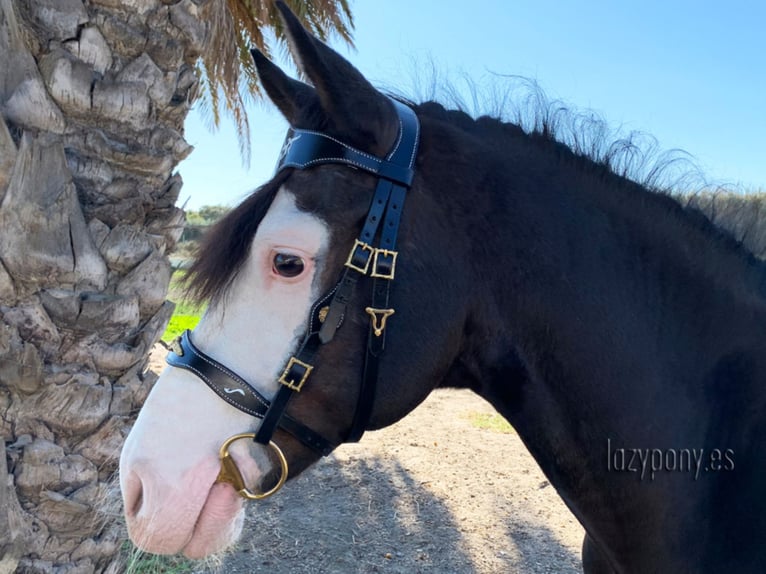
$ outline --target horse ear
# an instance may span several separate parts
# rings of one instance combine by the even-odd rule
[[[283,114],[291,126],[295,126],[300,123],[300,113],[311,107],[315,107],[319,104],[316,92],[311,86],[289,77],[277,66],[270,61],[258,49],[252,49],[251,52],[261,84],[271,100]]]
[[[281,13],[292,55],[301,71],[315,87],[321,106],[327,116],[328,127],[354,146],[383,156],[390,148],[398,135],[399,126],[395,109],[391,101],[372,86],[361,73],[339,54],[307,32],[298,19],[281,0],[275,3]]]

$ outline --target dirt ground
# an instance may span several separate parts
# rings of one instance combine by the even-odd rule
[[[560,500],[516,435],[480,428],[470,419],[477,413],[494,413],[492,406],[467,390],[438,390],[402,421],[384,430],[367,433],[359,444],[345,445],[289,483],[277,495],[262,502],[250,502],[241,543],[217,562],[196,570],[195,574],[219,573],[230,574],[260,573],[277,574],[420,574],[579,573],[583,529]]]

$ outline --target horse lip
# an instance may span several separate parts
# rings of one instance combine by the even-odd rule
[[[213,483],[208,493],[205,501],[198,515],[190,536],[179,550],[186,557],[192,559],[200,559],[223,550],[237,540],[243,523],[242,517],[237,525],[237,520],[243,512],[243,500],[229,484]],[[232,527],[225,529],[221,527],[222,523]]]

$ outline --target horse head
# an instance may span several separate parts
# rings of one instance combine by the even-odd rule
[[[237,538],[242,526],[243,500],[236,490],[262,494],[296,475],[345,440],[357,440],[363,431],[390,425],[415,407],[444,379],[460,350],[473,285],[455,270],[468,248],[451,230],[439,197],[425,185],[423,156],[433,137],[409,108],[379,92],[345,59],[308,33],[281,3],[292,54],[309,84],[291,78],[257,51],[253,55],[263,88],[291,125],[275,176],[232,211],[209,233],[190,272],[191,291],[210,304],[198,327],[175,345],[168,366],[155,384],[125,444],[120,462],[121,484],[129,533],[134,542],[146,551],[201,557],[226,547]],[[239,433],[256,433],[256,440],[236,440],[228,449],[230,474],[220,471],[221,444]],[[433,165],[430,172],[442,172],[445,165]],[[397,247],[376,242],[393,240]]]

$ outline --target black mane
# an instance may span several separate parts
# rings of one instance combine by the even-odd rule
[[[683,222],[690,224],[712,238],[725,249],[737,252],[751,265],[766,267],[745,242],[746,238],[736,236],[734,230],[712,219],[697,206],[695,200],[699,194],[707,192],[711,185],[689,155],[679,150],[660,151],[657,141],[649,135],[634,131],[625,135],[615,134],[604,119],[592,112],[584,112],[565,106],[562,102],[548,100],[540,87],[534,85],[529,88],[532,95],[525,99],[525,105],[517,111],[515,121],[507,121],[488,115],[481,115],[477,119],[461,109],[448,109],[438,102],[431,101],[415,106],[419,113],[451,124],[498,149],[505,149],[508,142],[524,140],[535,146],[557,164],[571,166],[614,189],[622,189],[640,193],[651,193],[654,201]],[[717,188],[713,193],[727,193],[725,189]]]

